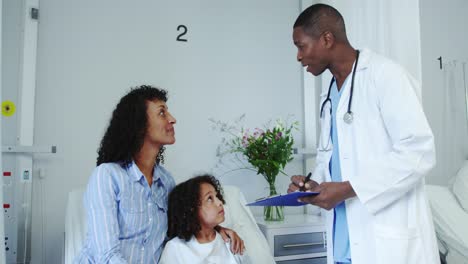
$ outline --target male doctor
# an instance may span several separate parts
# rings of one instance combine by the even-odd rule
[[[435,152],[432,134],[415,91],[415,82],[403,68],[386,58],[366,49],[356,50],[348,42],[343,19],[340,13],[332,7],[324,4],[318,4],[309,7],[300,14],[294,25],[293,40],[298,49],[297,60],[316,77],[328,69],[333,75],[330,85],[322,91],[320,109],[321,131],[313,179],[304,184],[305,176],[292,176],[288,193],[303,187],[308,190],[320,192],[318,196],[306,197],[302,201],[326,209],[328,245],[327,250],[328,263],[378,264],[427,264],[440,263],[431,214],[424,190],[424,175],[435,165]]]

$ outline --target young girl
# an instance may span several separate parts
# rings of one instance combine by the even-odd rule
[[[183,264],[190,263],[194,264],[199,263],[207,264],[216,263],[231,264],[250,263],[246,255],[235,255],[231,253],[229,243],[225,243],[217,231],[218,225],[223,222],[225,218],[223,204],[225,203],[222,193],[222,189],[217,179],[210,175],[203,175],[188,180],[176,186],[170,194],[169,198],[168,219],[169,224],[167,234],[170,240],[165,247],[160,262],[162,264]]]

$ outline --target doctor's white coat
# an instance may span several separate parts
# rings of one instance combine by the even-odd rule
[[[337,125],[340,162],[343,181],[349,181],[356,192],[357,196],[346,201],[347,219],[349,230],[351,256],[353,264],[411,264],[422,263],[427,264],[440,263],[431,213],[425,193],[424,176],[435,165],[435,152],[433,136],[415,91],[416,83],[404,69],[388,59],[367,50],[362,50],[357,67],[352,102],[352,110],[354,114],[354,121],[350,124],[343,122],[343,116],[347,110],[349,97],[350,82],[345,86],[337,109]],[[333,150],[322,150],[319,143],[317,162],[313,177],[317,182],[330,181],[329,162]],[[327,213],[328,255],[328,263],[333,263],[333,245],[332,241],[333,209]],[[321,97],[321,103],[325,100],[328,90],[323,90]],[[326,121],[321,118],[322,130]],[[330,134],[321,132],[321,136]]]

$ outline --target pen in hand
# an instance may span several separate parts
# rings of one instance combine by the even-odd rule
[[[309,172],[309,173],[306,177],[303,183],[303,185],[300,189],[300,191],[306,191],[305,184],[311,179],[312,173],[313,172]]]

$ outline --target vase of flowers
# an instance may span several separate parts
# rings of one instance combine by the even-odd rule
[[[228,134],[229,138],[223,138],[218,154],[222,156],[229,153],[241,154],[248,162],[258,174],[263,176],[268,184],[270,195],[276,195],[277,193],[275,184],[277,176],[281,173],[286,175],[283,170],[287,163],[292,160],[294,139],[292,135],[292,130],[298,128],[298,122],[293,122],[289,124],[278,119],[273,126],[267,125],[264,129],[256,128],[252,131],[249,129],[240,128],[240,131],[235,132],[238,128],[237,125],[229,125],[219,121],[215,121],[211,119],[219,130]],[[267,221],[279,221],[284,220],[283,206],[266,206],[264,209],[264,219]],[[242,117],[238,120],[242,120],[243,116]]]
[[[267,221],[280,221],[284,220],[284,217],[283,206],[264,206],[264,220]],[[274,182],[273,184],[269,184],[270,196],[276,195],[277,193],[276,188]]]

